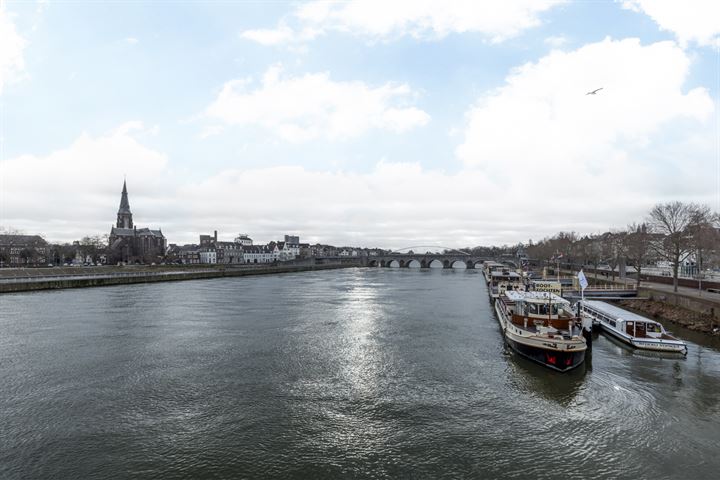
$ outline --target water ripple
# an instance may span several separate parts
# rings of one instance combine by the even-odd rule
[[[692,344],[687,360],[639,355],[599,335],[587,365],[563,376],[504,352],[501,336],[478,272],[355,270],[125,286],[4,296],[0,322],[0,478],[608,478],[713,478],[720,467],[720,353],[711,347]]]

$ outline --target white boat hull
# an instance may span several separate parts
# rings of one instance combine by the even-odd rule
[[[683,342],[671,340],[667,340],[658,338],[636,338],[615,329],[601,321],[597,323],[605,333],[607,333],[615,338],[632,347],[644,350],[663,352],[687,354],[687,347]]]

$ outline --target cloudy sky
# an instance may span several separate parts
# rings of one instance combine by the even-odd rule
[[[467,246],[519,242],[565,230],[587,233],[622,227],[641,218],[654,203],[671,200],[698,201],[720,210],[720,2],[695,0],[564,1],[560,0],[377,1],[352,2],[119,2],[5,2],[0,7],[0,226],[44,234],[49,241],[70,241],[86,235],[108,233],[117,211],[124,175],[136,224],[161,229],[172,243],[197,242],[197,235],[217,229],[224,240],[245,232],[260,242],[298,233],[303,241],[399,248],[411,245]],[[585,92],[603,87],[595,96]]]

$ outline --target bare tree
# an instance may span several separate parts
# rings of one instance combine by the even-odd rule
[[[586,263],[593,267],[595,273],[593,278],[598,279],[598,269],[602,259],[602,246],[599,237],[594,235],[584,237],[581,241],[583,254]]]
[[[720,231],[716,228],[715,224],[718,220],[718,214],[701,215],[691,226],[690,230],[693,240],[696,263],[698,271],[701,275],[705,267],[705,260],[707,255],[710,254],[720,246]]]
[[[653,232],[663,236],[650,244],[657,254],[671,263],[673,274],[673,289],[677,293],[679,265],[687,259],[694,249],[693,229],[699,224],[709,222],[712,214],[707,206],[677,201],[655,205],[649,214],[649,221]]]
[[[106,253],[108,242],[107,235],[96,235],[92,236],[87,236],[82,238],[79,242],[78,249],[83,257],[84,261],[89,258],[94,263],[98,263],[101,255]]]
[[[646,223],[640,224],[632,224],[628,226],[626,234],[623,239],[623,252],[630,264],[636,269],[637,275],[637,286],[639,289],[641,278],[642,267],[647,260],[650,240],[651,236],[650,231]]]
[[[624,253],[624,237],[626,236],[626,232],[608,232],[602,236],[603,248],[603,255],[607,263],[610,268],[613,282],[614,282],[616,274],[616,270]]]

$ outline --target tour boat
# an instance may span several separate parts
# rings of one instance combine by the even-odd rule
[[[483,265],[483,272],[485,279],[486,283],[490,284],[492,272],[508,267],[500,263],[493,261],[486,261]]]
[[[631,346],[639,349],[687,354],[687,346],[684,342],[669,334],[660,323],[602,301],[588,300],[582,302],[581,314],[600,326],[604,332]]]
[[[507,291],[495,301],[495,308],[506,342],[512,350],[533,361],[560,372],[565,372],[575,368],[584,362],[587,344],[582,332],[581,319],[574,315],[569,302],[554,294],[547,292],[525,291]]]
[[[503,293],[506,291],[519,290],[524,290],[523,276],[506,268],[499,270],[495,270],[490,273],[490,281],[488,284],[488,293],[491,298],[496,299]]]

